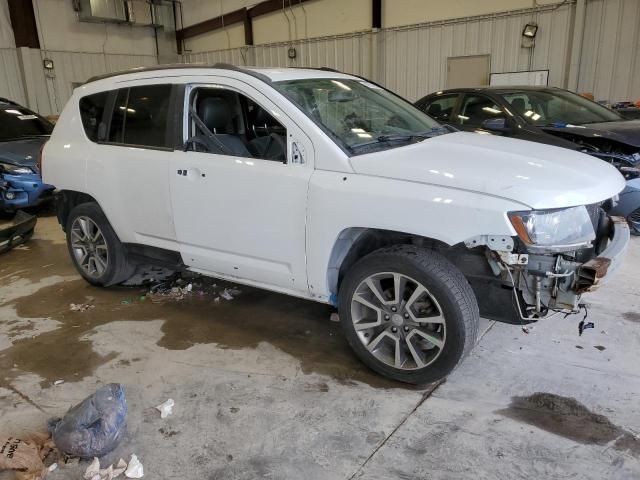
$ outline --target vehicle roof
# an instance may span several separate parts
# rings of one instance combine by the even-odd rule
[[[448,93],[482,92],[503,93],[517,91],[561,91],[564,90],[556,87],[544,86],[516,85],[511,86],[488,86],[466,87],[447,89],[436,92],[438,95]]]
[[[125,76],[132,77],[127,79],[146,78],[152,76],[153,72],[165,72],[169,70],[176,70],[187,75],[192,71],[196,71],[201,75],[203,70],[210,70],[212,74],[220,73],[220,71],[232,71],[247,74],[258,78],[269,83],[271,82],[312,78],[356,78],[352,76],[326,67],[320,68],[300,68],[290,67],[286,68],[246,67],[241,67],[228,64],[217,63],[219,64],[171,64],[134,68],[129,70],[111,73],[92,77],[86,83],[109,79],[114,79]]]

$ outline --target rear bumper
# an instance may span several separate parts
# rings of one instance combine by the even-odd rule
[[[20,244],[28,240],[31,236],[34,230],[37,221],[37,217],[21,211],[18,211],[12,222],[5,224],[0,224],[0,253],[3,253]]]
[[[608,244],[604,251],[599,255],[581,266],[578,271],[576,286],[577,293],[582,293],[596,290],[599,286],[610,279],[619,267],[630,240],[630,228],[626,221],[623,217],[610,217],[612,225],[612,235]]]
[[[5,174],[1,175],[2,179],[9,183],[9,185],[6,191],[0,191],[0,209],[9,211],[13,211],[24,208],[36,206],[45,202],[51,200],[54,189],[54,185],[44,184],[39,174],[11,175]],[[7,198],[8,193],[13,198]]]

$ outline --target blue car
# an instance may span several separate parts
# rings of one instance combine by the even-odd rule
[[[48,139],[53,129],[53,125],[44,118],[12,101],[0,97],[0,213],[11,214],[20,209],[36,206],[51,199],[55,186],[43,183],[37,163],[38,158],[41,148]]]

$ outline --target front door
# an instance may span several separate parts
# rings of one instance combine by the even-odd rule
[[[253,284],[263,284],[282,291],[307,293],[305,242],[306,210],[308,183],[313,170],[313,147],[310,140],[289,117],[262,93],[241,81],[223,78],[211,84],[187,86],[184,112],[194,111],[197,116],[185,113],[184,135],[187,151],[174,153],[171,164],[170,178],[174,223],[183,261],[194,270]],[[212,135],[207,136],[202,127],[203,123]]]

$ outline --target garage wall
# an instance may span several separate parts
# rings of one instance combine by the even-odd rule
[[[413,27],[383,30],[380,34],[383,54],[381,63],[384,67],[381,80],[387,87],[412,100],[416,100],[427,94],[445,88],[447,57],[491,54],[491,72],[506,72],[545,69],[550,70],[549,85],[565,87],[569,49],[572,11],[570,5],[554,9],[548,7],[532,11],[528,9],[509,13],[488,15],[457,21],[434,22]],[[534,48],[521,48],[523,26],[530,21],[534,21],[540,26]]]
[[[33,0],[34,11],[40,39],[40,45],[43,50],[66,51],[75,51],[111,54],[129,54],[133,52],[144,55],[156,55],[155,37],[153,29],[148,27],[136,27],[128,25],[105,24],[78,22],[77,13],[73,11],[71,0]]]
[[[640,99],[640,0],[588,0],[587,5],[583,44],[578,81],[578,90],[593,93],[597,100],[619,101]]]
[[[11,26],[7,0],[0,0],[0,48],[6,48],[15,47],[15,43],[12,28]]]
[[[328,37],[306,41],[297,41],[207,52],[202,52],[183,55],[183,62],[188,63],[199,63],[214,64],[219,62],[240,65],[247,65],[267,67],[328,67],[359,75],[369,76],[372,69],[372,54],[375,35],[370,33],[359,33],[350,35]],[[288,56],[288,48],[296,48],[296,58],[292,61]]]
[[[412,101],[446,86],[446,58],[452,56],[491,54],[492,72],[504,72],[533,69],[550,69],[550,85],[564,86],[566,82],[569,46],[571,35],[572,4],[559,7],[545,7],[452,20],[447,20],[417,25],[320,38],[303,41],[285,42],[184,55],[184,62],[214,63],[219,61],[241,65],[317,67],[324,66],[365,76],[381,83]],[[529,21],[538,22],[539,29],[535,48],[521,48],[522,28]],[[293,61],[288,58],[287,51],[290,46],[296,48],[297,56]]]
[[[0,97],[8,98],[23,104],[26,100],[18,59],[17,50],[13,48],[9,49],[4,48],[0,48]]]

